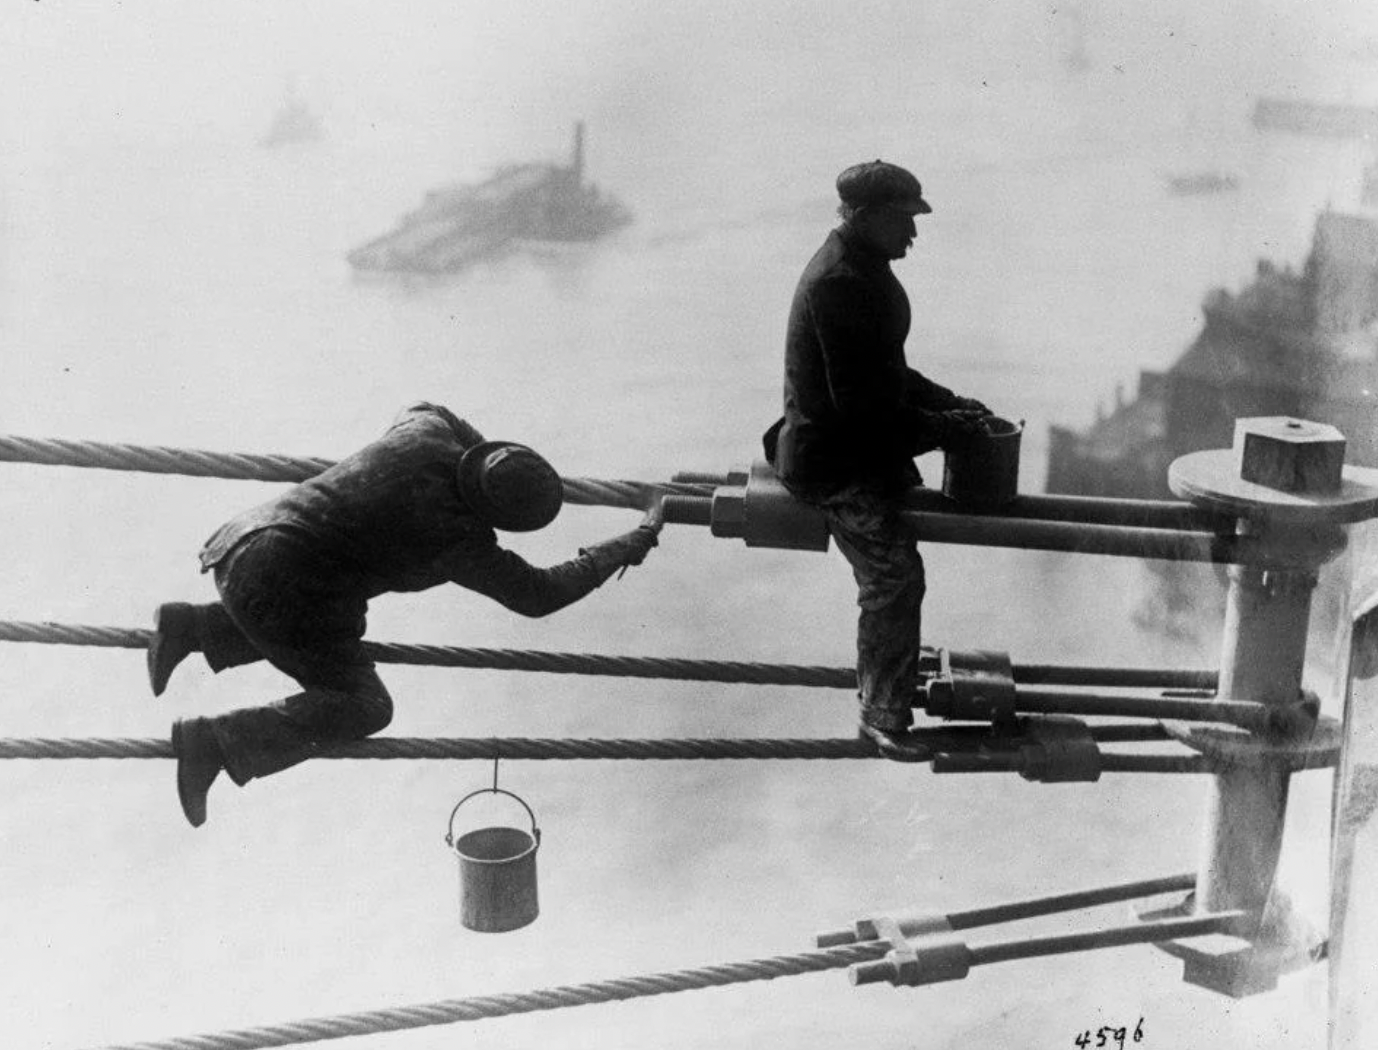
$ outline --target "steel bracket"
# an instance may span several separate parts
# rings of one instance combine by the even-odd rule
[[[1315,964],[1326,955],[1327,941],[1295,913],[1285,895],[1276,890],[1262,921],[1251,924],[1254,928],[1234,934],[1218,934],[1186,940],[1171,940],[1155,944],[1156,948],[1183,962],[1183,981],[1237,999],[1275,990],[1281,976]],[[1195,894],[1189,893],[1172,905],[1142,900],[1131,905],[1131,915],[1143,922],[1188,917],[1194,913]]]
[[[925,685],[926,701],[922,706],[929,715],[952,721],[986,721],[1003,729],[1012,729],[1016,723],[1016,690],[1012,663],[1007,653],[988,650],[959,651],[942,649],[938,651],[940,663],[937,670]]]

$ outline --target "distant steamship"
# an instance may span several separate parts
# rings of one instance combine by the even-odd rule
[[[584,125],[576,123],[570,164],[527,163],[504,166],[478,184],[457,184],[428,192],[420,208],[404,216],[395,230],[352,251],[347,258],[356,270],[443,274],[454,272],[521,241],[578,242],[592,241],[632,222],[632,215],[621,203],[584,179]]]

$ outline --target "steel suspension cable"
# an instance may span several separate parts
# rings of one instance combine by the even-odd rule
[[[573,674],[852,689],[856,688],[854,668],[767,663],[448,646],[365,641],[364,646],[370,657],[379,663]],[[1034,664],[1013,666],[1014,681],[1069,685],[1190,687],[1215,688],[1216,672],[1202,670],[1066,666]],[[146,629],[66,624],[43,621],[0,621],[0,642],[33,643],[116,648],[147,649],[152,632]]]
[[[877,940],[836,946],[805,953],[709,967],[556,987],[532,992],[459,999],[150,1042],[107,1046],[102,1050],[259,1050],[303,1043],[615,1001],[779,978],[854,966],[853,983],[864,984],[884,979],[888,966],[877,961],[893,947],[889,942]],[[1216,933],[1239,933],[1252,917],[1242,910],[1182,919],[1164,920],[1057,936],[1028,938],[964,949],[970,966],[1043,956],[1159,942]]]
[[[377,642],[364,642],[364,649],[373,660],[389,664],[525,671],[553,673],[793,686],[810,686],[853,689],[856,685],[855,671],[851,668],[763,663],[503,649]],[[0,642],[10,642],[146,649],[152,634],[151,630],[38,622],[0,621]]]
[[[791,955],[699,968],[562,986],[528,992],[458,999],[209,1034],[106,1047],[102,1050],[254,1050],[325,1040],[632,999],[826,971],[876,959],[890,948],[885,942],[870,942]]]
[[[873,744],[856,738],[818,739],[761,738],[751,739],[551,739],[529,738],[427,738],[384,737],[328,746],[313,755],[313,759],[482,759],[575,760],[625,759],[656,760],[731,759],[863,759],[879,757]],[[156,738],[0,738],[0,759],[162,759],[175,757],[170,741]]]
[[[459,759],[590,760],[820,760],[875,759],[882,757],[873,744],[858,738],[716,738],[648,739],[434,738],[378,737],[321,748],[312,759],[421,760]],[[176,757],[170,741],[158,738],[0,738],[0,760],[113,759],[167,759]],[[953,741],[952,731],[940,728],[916,730],[915,739],[933,745],[935,772],[1017,772],[1022,766],[1007,757],[943,752]],[[1106,753],[1101,758],[1102,772],[1212,772],[1216,766],[1203,756]],[[1108,740],[1121,739],[1124,727],[1110,726],[1105,734]]]
[[[0,435],[0,461],[242,480],[278,482],[299,482],[320,473],[332,466],[334,461],[317,457],[295,457],[272,454],[222,453],[209,451],[63,439],[30,438],[14,435]],[[678,482],[654,483],[576,477],[563,479],[565,500],[572,504],[643,509],[650,497],[657,495],[711,496],[712,486]]]

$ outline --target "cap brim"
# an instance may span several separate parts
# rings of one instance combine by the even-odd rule
[[[921,198],[915,198],[903,202],[902,206],[912,214],[930,214],[932,210],[931,206]]]

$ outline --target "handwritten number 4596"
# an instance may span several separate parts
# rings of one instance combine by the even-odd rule
[[[1083,1050],[1099,1050],[1113,1045],[1119,1050],[1124,1050],[1128,1038],[1137,1043],[1144,1039],[1143,1020],[1141,1016],[1131,1035],[1127,1027],[1102,1026],[1094,1032],[1087,1030],[1080,1033],[1074,1040],[1074,1045]]]

